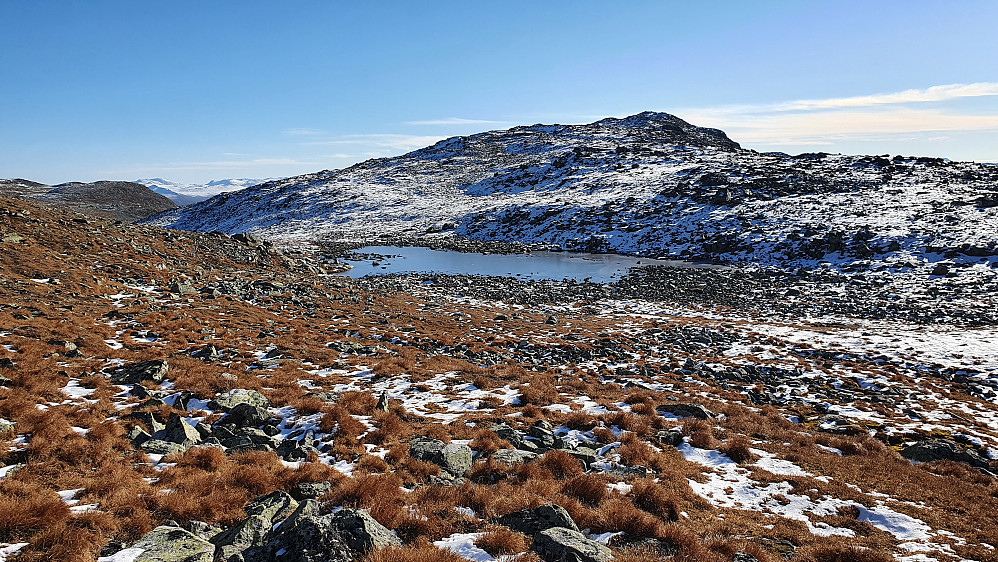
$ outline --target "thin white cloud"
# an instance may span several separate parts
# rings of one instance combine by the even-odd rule
[[[980,83],[940,85],[922,89],[912,89],[899,92],[834,98],[799,100],[766,104],[744,105],[727,105],[708,108],[698,108],[702,112],[708,112],[715,116],[746,114],[815,111],[854,108],[865,108],[889,105],[910,104],[932,102],[945,102],[968,98],[998,96],[998,82],[982,82]]]
[[[321,130],[309,128],[289,128],[282,131],[282,134],[289,136],[315,136],[320,135],[325,133]]]
[[[506,124],[510,122],[501,121],[478,119],[470,119],[454,117],[450,117],[449,118],[409,121],[405,122],[406,125],[423,126],[428,125],[432,126],[437,125],[441,125],[445,126],[450,125],[463,125],[486,124]]]
[[[779,103],[680,109],[675,112],[683,119],[698,125],[719,128],[741,143],[779,145],[831,145],[844,140],[881,138],[897,141],[910,134],[951,131],[998,131],[998,114],[970,110],[959,101],[963,99],[998,95],[998,83],[984,83],[944,85],[892,93],[836,98],[788,101]],[[922,105],[928,102],[937,102],[932,105]]]

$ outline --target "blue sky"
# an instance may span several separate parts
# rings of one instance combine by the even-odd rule
[[[22,177],[47,183],[156,177],[191,183],[231,177],[276,177],[342,167],[373,157],[399,154],[449,136],[532,123],[576,123],[650,110],[671,112],[695,124],[722,128],[745,147],[766,150],[931,155],[963,160],[998,161],[998,2],[608,2],[569,1],[559,2],[257,2],[252,0],[195,2],[0,0],[0,177]]]

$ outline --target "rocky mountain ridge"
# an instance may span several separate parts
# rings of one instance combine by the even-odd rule
[[[648,112],[621,119],[606,119],[586,125],[534,125],[451,138],[399,157],[370,160],[342,170],[331,170],[269,182],[154,217],[150,224],[192,230],[250,231],[289,243],[327,239],[368,239],[388,233],[431,237],[452,234],[473,239],[545,244],[569,250],[598,251],[786,267],[932,268],[946,259],[958,268],[980,263],[993,267],[998,251],[998,169],[981,164],[920,157],[761,153],[743,148],[719,130],[696,127],[670,114]]]
[[[134,222],[176,207],[178,205],[162,195],[153,192],[141,184],[120,181],[70,182],[52,186],[22,179],[0,179],[0,196],[28,199],[66,210],[114,218],[127,222]]]

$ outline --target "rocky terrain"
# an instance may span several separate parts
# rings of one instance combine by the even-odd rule
[[[651,269],[608,285],[457,276],[387,276],[355,280],[333,275],[319,253],[283,251],[252,236],[176,231],[76,215],[17,200],[0,199],[0,558],[11,560],[414,560],[657,560],[737,562],[996,560],[998,488],[998,330],[986,275],[925,275],[903,298],[877,276],[854,272],[753,269]],[[710,150],[736,150],[728,140],[708,135],[703,142]]]
[[[742,148],[720,131],[697,127],[666,113],[644,113],[621,119],[606,119],[586,125],[534,125],[451,138],[399,157],[370,160],[351,167],[268,182],[152,218],[150,224],[190,230],[253,231],[264,238],[285,241],[368,240],[379,235],[410,235],[431,243],[443,236],[546,245],[565,249],[706,260],[766,267],[929,273],[940,264],[955,272],[993,271],[998,258],[998,166],[913,156],[760,153]]]
[[[0,180],[0,196],[34,200],[56,208],[105,217],[110,217],[127,222],[134,222],[177,207],[171,200],[137,183],[113,181],[101,181],[89,183],[73,182],[51,186],[21,179]]]

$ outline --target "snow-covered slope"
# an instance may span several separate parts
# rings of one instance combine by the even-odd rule
[[[191,230],[252,231],[263,236],[290,242],[328,238],[369,238],[384,233],[424,234],[442,230],[477,239],[548,243],[574,250],[589,250],[792,266],[813,266],[819,263],[889,263],[903,266],[942,260],[994,262],[998,247],[998,168],[974,163],[955,163],[933,158],[762,153],[741,148],[721,131],[696,127],[670,114],[646,112],[623,119],[606,119],[587,125],[535,125],[452,138],[396,158],[370,160],[348,168],[268,182],[152,218],[151,224]]]

